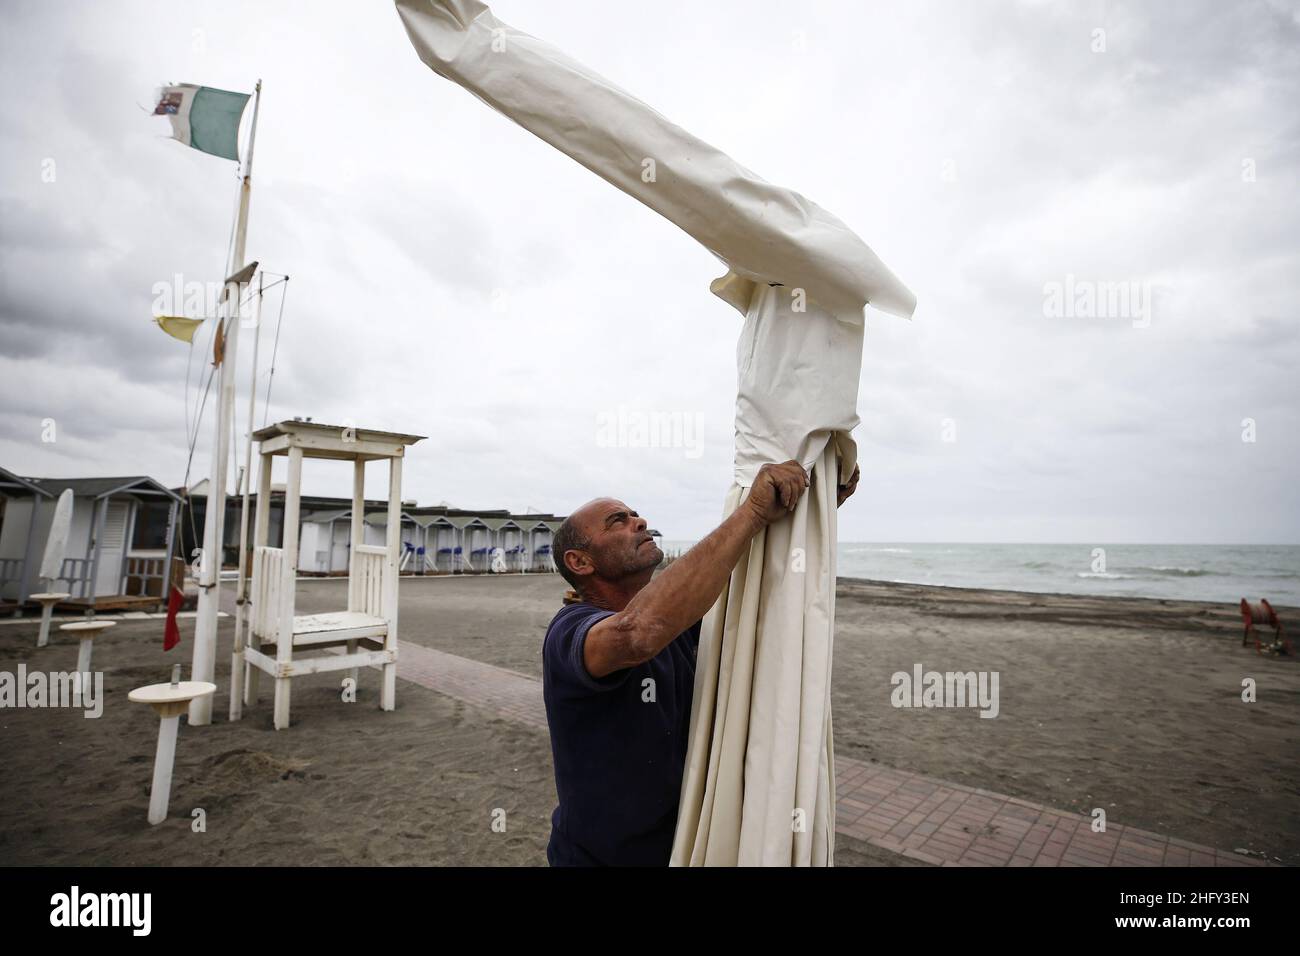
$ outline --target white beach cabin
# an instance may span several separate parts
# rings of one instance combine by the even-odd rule
[[[453,569],[458,572],[479,572],[488,570],[490,566],[491,531],[483,519],[472,515],[450,516],[450,520],[455,527],[459,537],[457,544],[453,549]]]
[[[422,570],[416,558],[418,552],[420,562],[423,557],[422,546],[423,530],[413,517],[403,510],[400,514],[399,569],[402,573],[416,573]],[[386,541],[388,514],[384,512],[373,512],[365,517],[367,539],[377,542]]]
[[[553,560],[553,544],[554,536],[559,530],[563,522],[559,520],[546,520],[546,533],[538,532],[537,544],[534,549],[534,557],[535,567],[544,571],[558,573]]]
[[[522,531],[517,523],[509,518],[486,517],[482,519],[489,530],[488,557],[485,570],[492,571],[502,570],[507,571],[523,571],[520,561]],[[501,564],[498,569],[495,558],[496,551],[500,551]]]
[[[405,449],[425,437],[300,421],[282,421],[253,433],[259,444],[260,470],[253,544],[254,554],[250,585],[251,617],[249,644],[244,653],[249,670],[245,700],[250,706],[257,701],[259,676],[264,672],[275,679],[274,725],[277,730],[289,727],[290,718],[290,682],[294,676],[340,670],[350,670],[355,679],[361,667],[379,667],[382,672],[380,708],[394,710],[398,637],[398,565],[400,554],[401,473]],[[353,462],[353,506],[350,512],[350,553],[346,610],[308,615],[295,615],[295,589],[298,564],[302,463],[305,457]],[[382,546],[365,544],[365,465],[374,460],[389,461],[388,517],[386,541]],[[288,475],[285,487],[283,549],[268,546],[269,502],[273,462],[276,455],[288,458]],[[342,646],[343,654],[328,652]]]
[[[176,546],[180,496],[147,476],[92,478],[22,478],[0,468],[0,495],[5,501],[0,531],[0,597],[22,603],[32,591],[48,587],[71,594],[59,606],[84,611],[145,608],[166,604],[168,573]],[[73,491],[73,509],[64,560],[57,578],[43,584],[36,580],[37,564],[53,524],[56,500],[65,489]]]
[[[454,570],[454,552],[458,539],[458,530],[449,518],[442,514],[416,515],[416,521],[424,527],[424,545],[427,562],[435,572],[450,572]]]
[[[522,571],[546,571],[550,564],[549,557],[549,546],[551,539],[551,530],[548,526],[545,519],[529,517],[516,517],[516,521],[522,532],[522,552],[519,556],[519,564]],[[543,546],[547,546],[548,550],[540,555],[539,551]]]
[[[35,580],[36,564],[40,563],[43,540],[38,541],[37,528],[38,513],[46,501],[52,502],[56,496],[32,482],[0,467],[0,603],[13,602],[13,612],[17,617],[32,590],[43,590],[43,586]],[[52,503],[46,510],[52,511]]]
[[[326,511],[320,511],[300,517],[301,529],[299,552],[299,569],[301,573],[322,574],[340,574],[347,571],[350,547],[350,509],[334,509]]]

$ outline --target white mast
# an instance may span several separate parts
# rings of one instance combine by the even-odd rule
[[[204,537],[200,557],[200,574],[195,636],[191,680],[214,682],[222,547],[224,528],[226,478],[229,464],[230,434],[234,416],[234,397],[240,298],[237,293],[224,299],[220,320],[225,332],[219,375],[219,403],[205,517]],[[251,177],[261,84],[260,78],[255,88],[254,105],[247,154],[241,179],[238,215],[227,276],[233,275],[244,267],[245,244],[251,189]],[[189,725],[208,725],[211,721],[213,694],[191,700],[188,718]],[[234,301],[233,321],[230,321],[232,297]]]
[[[254,430],[258,359],[260,340],[264,275],[259,271],[259,287],[256,302],[256,321],[254,325],[254,348],[248,407],[248,425],[242,486],[241,521],[234,640],[233,644],[229,720],[233,722],[242,719],[242,710],[245,679],[244,650],[244,626],[247,622],[247,598],[248,594],[247,557],[249,526],[249,503],[251,479],[252,435]]]

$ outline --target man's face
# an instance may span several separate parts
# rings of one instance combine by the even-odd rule
[[[606,498],[591,502],[582,509],[581,519],[591,544],[586,550],[595,568],[596,576],[608,580],[616,580],[657,567],[663,559],[663,553],[647,530],[648,523],[622,501]]]

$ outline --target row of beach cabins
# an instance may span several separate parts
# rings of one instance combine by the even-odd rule
[[[135,609],[163,601],[165,572],[177,558],[188,563],[201,543],[207,503],[206,480],[189,488],[168,488],[148,476],[73,479],[22,477],[0,467],[0,612],[20,612],[32,593],[57,590],[71,595],[62,608]],[[444,505],[422,506],[411,500],[401,506],[401,574],[454,574],[554,572],[550,544],[564,517],[547,513],[513,514],[506,510],[469,510]],[[306,575],[345,575],[348,570],[352,499],[302,495],[298,573]],[[74,495],[71,528],[58,580],[37,579],[58,497],[67,489]],[[242,498],[228,495],[224,523],[223,567],[237,568]],[[388,502],[365,500],[365,544],[383,545],[386,537]],[[284,497],[282,485],[271,485],[270,543],[281,547]],[[250,514],[256,506],[256,494],[250,495]]]

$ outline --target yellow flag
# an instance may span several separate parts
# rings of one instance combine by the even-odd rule
[[[154,320],[162,330],[177,339],[191,344],[195,332],[204,320],[177,316],[155,316]]]

